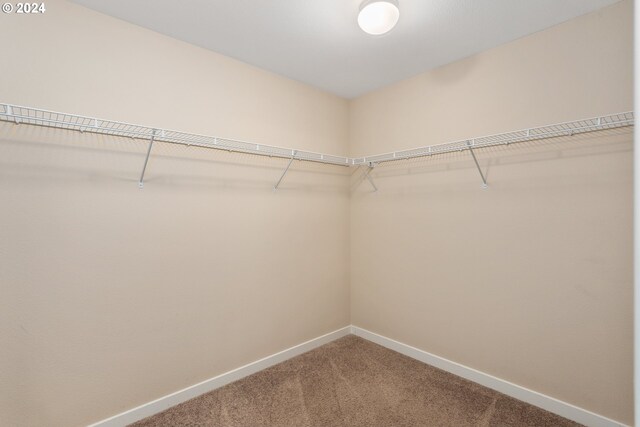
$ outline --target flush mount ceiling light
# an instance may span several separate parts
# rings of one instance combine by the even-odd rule
[[[367,33],[373,35],[379,35],[384,34],[391,30],[397,23],[399,16],[398,0],[366,0],[361,4],[358,19],[358,23],[361,29]]]

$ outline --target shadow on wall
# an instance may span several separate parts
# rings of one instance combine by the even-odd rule
[[[632,150],[633,128],[627,127],[567,136],[475,149],[474,151],[490,187],[496,182],[491,182],[492,173],[502,166],[530,164],[538,162],[546,162],[593,156],[600,156],[624,152],[629,154]],[[385,180],[408,176],[425,177],[429,175],[450,173],[454,171],[467,171],[475,173],[476,180],[460,186],[448,186],[447,191],[458,189],[474,189],[480,187],[481,179],[469,150],[460,151],[417,158],[380,163],[369,172],[381,192],[390,191],[396,192],[397,188],[385,187]],[[366,167],[360,167],[352,176],[350,188],[352,192],[373,193],[373,187],[366,182]],[[419,185],[413,190],[420,192],[429,192],[427,188],[420,188],[420,183],[428,184],[418,179],[414,182]]]

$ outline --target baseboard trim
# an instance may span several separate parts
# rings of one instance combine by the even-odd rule
[[[626,427],[625,425],[610,419],[581,408],[490,375],[400,342],[352,325],[351,332],[355,335],[412,358],[469,380],[502,393],[590,427]]]
[[[501,379],[397,341],[356,326],[351,325],[310,340],[225,373],[121,413],[93,424],[87,427],[122,427],[163,411],[171,407],[284,361],[342,337],[352,334],[422,362],[454,374],[492,389],[590,427],[628,427],[623,424],[581,408]]]
[[[158,413],[176,405],[262,370],[335,340],[351,333],[351,327],[347,326],[266,357],[199,383],[170,394],[90,425],[89,427],[121,427]]]

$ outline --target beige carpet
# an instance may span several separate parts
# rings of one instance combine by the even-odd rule
[[[350,335],[260,372],[171,408],[166,411],[138,422],[134,426],[407,426],[577,426],[578,424],[412,359],[357,337]]]

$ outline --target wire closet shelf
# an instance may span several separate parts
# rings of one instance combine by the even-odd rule
[[[66,113],[57,112],[34,108],[7,104],[0,104],[0,120],[35,125],[124,137],[137,138],[184,145],[209,148],[226,151],[246,153],[273,157],[290,158],[315,162],[347,166],[351,166],[351,159],[345,157],[254,143],[230,139],[183,132],[121,122]]]
[[[398,151],[351,159],[351,165],[373,165],[378,163],[429,156],[440,154],[486,147],[525,142],[534,140],[566,136],[571,136],[576,134],[625,127],[634,125],[634,112],[623,112],[598,117],[554,124],[480,137]]]
[[[634,112],[626,112],[611,114],[592,118],[554,124],[480,137],[363,157],[354,158],[254,143],[230,139],[151,127],[115,121],[8,104],[0,104],[0,120],[5,121],[117,136],[194,146],[273,157],[277,157],[344,166],[372,166],[379,163],[473,149],[535,140],[624,127],[634,125]]]

